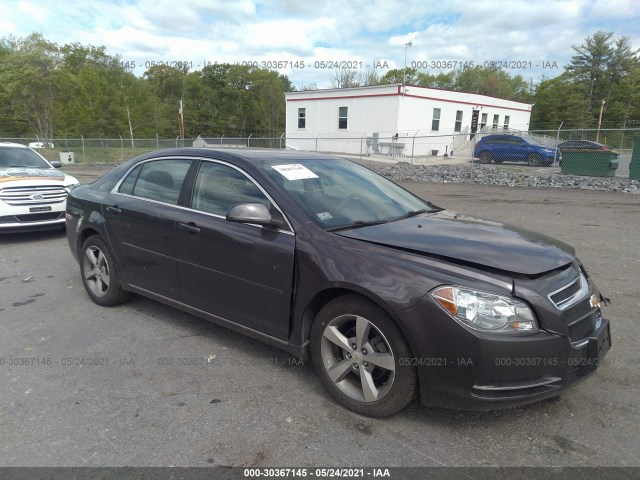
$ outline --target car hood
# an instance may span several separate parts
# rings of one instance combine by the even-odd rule
[[[340,231],[337,235],[423,254],[441,257],[462,263],[524,275],[535,276],[567,265],[574,261],[574,249],[568,245],[547,236],[513,226],[479,218],[467,216],[448,211],[438,212],[379,225]]]
[[[67,175],[62,171],[51,168],[39,168],[13,167],[11,168],[4,168],[0,169],[0,186],[5,182],[10,182],[22,180],[44,180],[56,182],[67,183],[67,180],[74,180],[73,177]]]

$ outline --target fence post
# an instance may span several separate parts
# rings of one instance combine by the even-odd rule
[[[366,133],[361,137],[360,142],[360,153],[359,158],[362,159],[363,141],[366,135]]]
[[[317,153],[318,149],[318,139],[319,135],[320,134],[316,135],[315,142],[315,150]]]
[[[282,142],[283,138],[285,135],[285,133],[283,133],[280,138],[280,149],[282,149]]]
[[[222,140],[224,136],[224,134],[222,134],[220,138],[220,143],[221,147],[223,143],[223,140]]]
[[[121,161],[124,161],[124,154],[123,139],[121,135],[119,135],[121,142]]]
[[[413,166],[414,158],[415,139],[416,138],[418,131],[417,129],[412,139],[412,144],[411,159],[411,163]]]
[[[82,144],[83,162],[84,163],[86,163],[85,149],[85,145],[84,138],[81,134]]]
[[[247,147],[250,148],[250,138],[252,137],[253,133],[252,134],[251,133],[247,139]]]
[[[551,178],[551,183],[553,183],[556,168],[557,164],[557,160],[558,148],[560,131],[562,127],[563,123],[562,121],[559,126],[557,131],[555,148],[554,157],[554,161]]]

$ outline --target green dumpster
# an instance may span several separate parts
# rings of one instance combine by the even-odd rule
[[[633,141],[633,145],[631,158],[629,170],[629,179],[640,180],[640,136],[636,136]]]
[[[614,151],[610,150],[574,149],[563,149],[562,154],[561,173],[568,174],[590,176],[613,177],[618,166],[618,153]]]

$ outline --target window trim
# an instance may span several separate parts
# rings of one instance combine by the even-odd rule
[[[456,117],[454,125],[454,132],[458,132],[457,133],[461,132],[462,128],[463,115],[463,111],[461,110],[457,110],[456,113]]]
[[[348,111],[349,107],[347,106],[339,106],[338,109],[338,130],[348,130]],[[340,110],[344,108],[345,110],[346,108],[346,116],[341,116],[341,114]],[[344,118],[345,124],[344,128],[340,126],[341,122]]]
[[[285,234],[295,235],[295,231],[287,216],[284,212],[263,187],[249,174],[235,165],[223,160],[205,157],[171,157],[160,157],[148,159],[135,163],[125,172],[114,186],[109,193],[139,200],[167,206],[214,217],[226,220],[226,216],[205,212],[192,208],[191,205],[193,194],[189,193],[189,206],[177,205],[124,193],[118,191],[121,184],[131,171],[138,166],[148,162],[160,160],[187,160],[193,162],[185,178],[183,185],[188,181],[195,185],[196,176],[202,162],[205,161],[219,163],[231,167],[244,175],[258,187],[271,203],[274,208],[280,212],[289,230],[280,228],[272,230]],[[261,225],[247,223],[246,225],[262,229],[265,228]],[[196,163],[198,168],[193,168]],[[195,169],[195,173],[190,173]],[[191,174],[193,178],[189,178]]]
[[[299,107],[298,110],[298,129],[306,129],[306,107]],[[301,119],[303,124],[301,127]],[[302,117],[301,115],[302,112]]]
[[[442,109],[438,107],[434,107],[433,109],[432,116],[432,120],[431,131],[439,131],[440,119],[441,119]],[[438,117],[435,116],[436,111],[438,111]],[[433,127],[435,126],[436,128]]]
[[[510,115],[505,115],[503,123],[503,129],[509,129],[510,117]]]
[[[498,114],[494,114],[493,117],[492,128],[497,129],[499,125],[499,119],[500,115]]]

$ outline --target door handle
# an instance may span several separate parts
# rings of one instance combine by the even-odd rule
[[[115,215],[116,215],[122,212],[122,209],[120,208],[116,205],[112,206],[107,206],[106,209],[109,212]]]
[[[185,223],[178,222],[177,227],[181,230],[186,232],[190,234],[195,234],[200,232],[200,228],[193,222]]]

